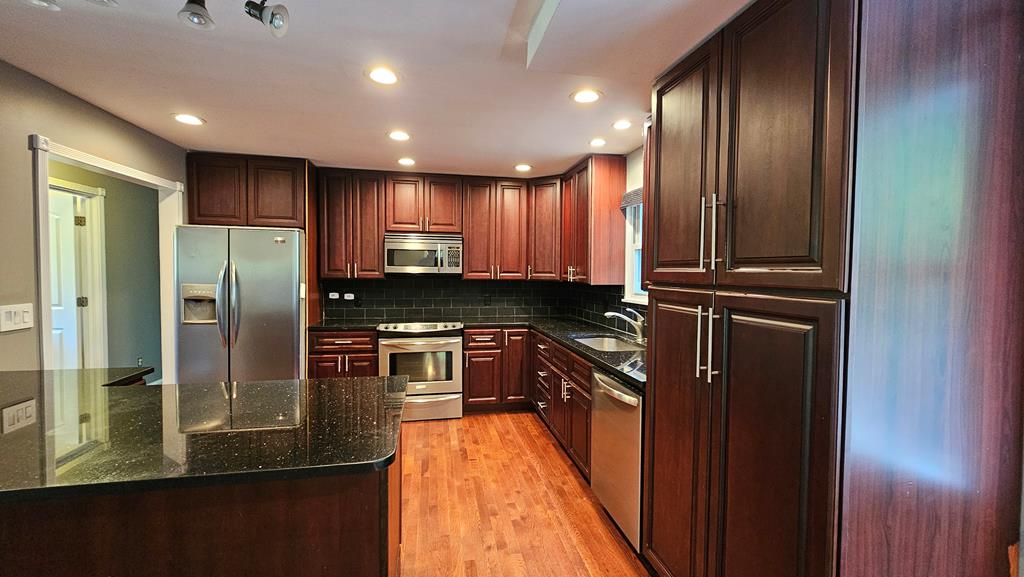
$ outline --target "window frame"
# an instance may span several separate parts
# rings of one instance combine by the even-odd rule
[[[634,290],[635,286],[639,285],[642,272],[642,257],[640,269],[635,264],[635,251],[640,250],[642,256],[643,244],[643,223],[642,212],[643,204],[626,207],[625,212],[625,244],[624,257],[625,261],[624,292],[622,302],[639,305],[648,305],[648,293],[642,290],[638,292]],[[634,230],[639,226],[639,231]]]

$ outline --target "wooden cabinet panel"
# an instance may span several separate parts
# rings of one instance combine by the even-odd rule
[[[428,176],[425,180],[425,222],[427,231],[438,233],[462,233],[463,198],[461,178],[456,176]]]
[[[324,278],[348,278],[351,274],[351,246],[352,240],[350,224],[351,223],[350,206],[351,176],[343,171],[325,169],[320,171],[319,188],[320,228],[319,232],[320,276]]]
[[[271,158],[260,157],[247,159],[248,179],[247,185],[248,195],[247,212],[249,226],[303,227],[305,222],[306,168],[306,161],[297,159]]]
[[[541,181],[535,181],[530,184],[527,233],[528,237],[527,277],[532,280],[559,280],[561,273],[561,240],[560,236],[561,226],[560,179],[548,179]]]
[[[721,47],[720,36],[716,34],[656,83],[654,91],[653,133],[655,154],[652,160],[652,190],[649,194],[645,217],[649,226],[645,232],[647,252],[648,279],[653,283],[713,284],[711,220],[712,207],[717,189],[719,71]]]
[[[496,186],[496,225],[493,230],[496,256],[495,258],[496,278],[506,280],[527,279],[527,255],[528,187],[526,181],[499,181]]]
[[[463,279],[494,279],[493,265],[495,257],[494,237],[493,232],[495,225],[495,181],[486,179],[466,179],[464,183],[464,234]]]
[[[848,146],[851,66],[851,12],[848,0],[759,0],[724,28],[722,33],[723,57],[720,171],[723,176],[725,210],[718,211],[719,256],[725,258],[717,274],[718,284],[833,289],[844,289]]]
[[[561,271],[563,280],[603,285],[622,285],[625,279],[624,266],[625,220],[619,207],[625,187],[625,158],[617,155],[593,155],[571,169],[562,180],[561,217]]]
[[[567,388],[567,451],[588,480],[590,473],[590,453],[591,397],[584,391],[573,384]]]
[[[498,350],[487,350],[483,351],[465,351],[466,360],[464,390],[464,405],[478,405],[495,404],[500,403],[502,371],[502,352]]]
[[[575,175],[569,175],[562,179],[561,211],[560,218],[561,222],[560,233],[560,278],[564,281],[571,281],[572,277],[571,272],[575,258],[575,236],[577,232],[575,226]]]
[[[245,158],[237,156],[200,153],[187,155],[189,224],[236,226],[247,225],[247,184],[248,172]]]
[[[352,276],[356,278],[384,278],[384,266],[383,239],[385,228],[385,178],[382,174],[358,172],[352,176],[351,209],[351,218],[349,226],[352,236],[351,250]]]
[[[553,434],[563,446],[567,445],[569,437],[568,434],[569,424],[569,407],[564,394],[569,384],[568,379],[552,370],[553,377],[551,383],[552,387],[551,392],[551,408],[549,414],[549,424]]]
[[[309,378],[317,379],[338,378],[344,376],[344,370],[342,366],[343,357],[338,355],[317,355],[309,357]]]
[[[590,167],[588,163],[575,174],[574,192],[572,201],[574,205],[572,221],[574,230],[573,239],[573,282],[588,282],[590,267],[590,243],[592,222],[590,216],[591,190]],[[599,236],[602,242],[611,242],[609,236],[614,231],[602,230]]]
[[[528,400],[528,392],[531,381],[529,370],[531,365],[528,361],[528,329],[504,329],[503,362],[504,366],[503,373],[503,381],[502,402],[511,403],[524,402]]]
[[[329,332],[316,331],[311,333],[310,340],[310,350],[311,354],[335,353],[358,353],[377,352],[377,333],[373,331]]]
[[[388,175],[387,180],[386,217],[386,232],[420,232],[424,230],[423,187],[423,181],[421,177],[402,175]]]
[[[501,347],[502,329],[466,329],[464,332],[464,349],[493,349]]]
[[[716,293],[714,354],[708,363],[720,373],[715,378],[709,454],[716,457],[711,466],[711,534],[721,537],[707,548],[712,552],[708,574],[737,577],[755,574],[767,577],[830,576],[837,561],[834,540],[836,513],[839,389],[840,306],[839,302]]]
[[[643,554],[662,576],[695,577],[706,574],[703,570],[706,532],[700,529],[706,525],[707,482],[710,405],[710,386],[703,377],[698,376],[698,368],[706,363],[706,316],[712,305],[712,292],[659,289],[651,287],[650,294],[649,362],[645,401],[646,405],[646,426],[643,522]]]
[[[345,364],[346,368],[345,377],[375,377],[379,375],[378,354],[351,354],[346,356]]]

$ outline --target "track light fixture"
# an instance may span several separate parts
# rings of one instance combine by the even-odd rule
[[[187,25],[195,29],[208,30],[215,28],[215,23],[206,8],[205,4],[205,0],[188,0],[184,6],[178,13],[178,17]]]
[[[273,36],[279,38],[284,36],[287,32],[289,21],[289,14],[287,9],[284,5],[280,4],[268,6],[266,4],[267,0],[262,0],[258,2],[252,0],[248,0],[245,4],[245,12],[252,17],[262,22],[270,31]]]

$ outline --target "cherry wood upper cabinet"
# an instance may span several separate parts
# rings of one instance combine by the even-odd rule
[[[528,200],[527,251],[527,278],[533,280],[559,280],[561,249],[560,239],[561,223],[561,210],[560,179],[555,178],[531,182]]]
[[[725,27],[721,33],[722,53],[721,141],[719,157],[722,192],[717,199],[725,205],[717,211],[718,257],[717,284],[726,285],[845,290],[848,194],[848,166],[854,18],[850,0],[758,0]]]
[[[528,203],[528,184],[524,181],[499,181],[496,185],[496,210],[494,234],[496,278],[506,280],[527,279]]]
[[[465,179],[464,184],[464,224],[463,279],[494,279],[494,268],[495,250],[493,230],[495,226],[495,181],[488,179]]]
[[[712,305],[712,292],[707,292],[651,287],[649,294],[649,361],[646,394],[646,426],[642,553],[659,574],[668,577],[693,577],[706,574],[703,570],[707,533],[699,529],[706,525],[708,465],[706,448],[709,442],[710,388],[698,369],[706,363],[706,316]]]
[[[187,158],[188,178],[188,217],[191,224],[231,226],[263,226],[303,228],[305,220],[308,162],[300,159],[264,157],[211,153],[189,153]]]
[[[836,547],[839,429],[842,305],[837,301],[785,298],[715,293],[712,352],[707,364],[713,372],[710,451],[710,513],[707,575],[780,577],[832,575],[838,561]]]
[[[352,183],[351,175],[344,171],[333,169],[320,169],[319,174],[319,207],[320,211],[319,230],[320,276],[324,278],[348,278],[351,274],[351,252],[352,236],[350,232],[351,221],[350,208],[350,195]]]
[[[247,181],[248,175],[246,159],[240,156],[211,154],[189,154],[187,165],[189,222],[195,224],[242,226],[247,224]]]
[[[423,189],[423,181],[422,177],[400,174],[395,174],[387,176],[386,216],[386,232],[420,232],[425,230],[425,223]]]
[[[425,230],[429,232],[442,233],[462,233],[463,200],[462,181],[459,176],[427,176],[425,180],[424,190],[426,197],[424,201],[425,213]]]
[[[384,265],[383,240],[385,229],[385,192],[386,180],[383,174],[378,173],[356,172],[352,178],[351,208],[350,213],[352,277],[357,278],[384,278]]]
[[[248,174],[247,194],[248,222],[249,226],[303,227],[305,220],[306,180],[306,160],[258,157],[247,160]]]
[[[689,55],[655,84],[651,134],[652,144],[650,187],[645,217],[648,224],[645,233],[647,280],[653,283],[711,284],[715,281],[712,265],[714,239],[710,219],[717,183],[719,73],[721,49],[720,35],[716,35]]]
[[[621,285],[625,282],[624,263],[625,220],[619,207],[625,188],[625,157],[616,155],[593,155],[573,167],[562,180],[561,276],[565,280],[600,285]]]

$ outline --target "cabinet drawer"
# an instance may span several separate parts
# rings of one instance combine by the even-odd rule
[[[537,355],[545,359],[551,359],[551,350],[552,344],[550,340],[538,333],[534,332],[534,336],[536,345],[536,351]]]
[[[377,352],[377,334],[373,332],[341,332],[337,333],[317,332],[310,335],[310,354],[340,352]]]
[[[549,392],[542,389],[537,392],[535,396],[535,406],[538,413],[546,423],[550,421],[551,399]]]
[[[534,373],[535,380],[534,381],[538,390],[543,391],[550,396],[551,383],[554,378],[554,374],[552,368],[545,362],[541,362]]]
[[[591,365],[586,361],[576,355],[572,355],[572,367],[570,373],[570,377],[576,387],[589,393],[591,389]]]
[[[572,355],[568,351],[561,347],[552,343],[551,348],[551,361],[555,369],[563,372],[564,374],[569,375],[572,368]]]
[[[502,329],[472,329],[464,331],[464,345],[465,349],[486,349],[501,348],[503,342],[501,337]]]

